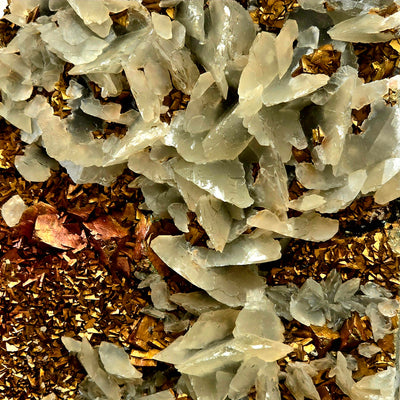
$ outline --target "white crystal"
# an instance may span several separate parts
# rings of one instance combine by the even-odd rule
[[[380,352],[381,350],[377,345],[369,343],[361,343],[358,347],[358,353],[363,356],[369,358]]]
[[[366,14],[345,20],[337,24],[332,28],[328,32],[332,39],[351,42],[371,43],[372,42],[385,42],[390,40],[396,38],[396,33],[390,30],[396,30],[400,24],[400,12],[397,12],[387,17],[383,17],[377,14]]]
[[[12,227],[18,224],[23,213],[28,208],[22,199],[19,195],[14,195],[3,204],[1,208],[1,214],[6,224],[10,227]]]
[[[209,10],[206,14],[206,39],[203,45],[197,42],[192,44],[193,50],[207,70],[211,72],[225,99],[227,97],[228,85],[225,74],[228,65],[248,53],[251,44],[255,36],[255,31],[254,24],[248,12],[239,4],[233,0],[211,0],[209,3]],[[236,34],[240,31],[240,35]]]
[[[205,312],[212,311],[226,307],[221,303],[209,296],[205,293],[201,292],[193,292],[189,293],[176,293],[171,295],[170,298],[171,301],[179,305],[189,312],[195,315],[200,315]]]
[[[109,44],[92,33],[81,21],[71,10],[59,10],[56,15],[57,26],[51,22],[40,27],[41,37],[47,45],[49,50],[56,54],[63,59],[74,64],[81,64],[88,63],[95,60]]]
[[[128,354],[126,353],[124,349],[111,343],[106,342],[102,341],[99,347],[99,353],[100,359],[103,365],[106,372],[119,378],[131,380],[132,379],[138,379],[142,377],[142,373],[140,372],[130,363]]]
[[[155,30],[158,35],[164,39],[171,39],[172,37],[172,24],[170,19],[168,16],[159,14],[155,12],[153,12],[151,16],[152,18],[152,22]]]
[[[186,28],[187,34],[198,40],[200,43],[204,43],[205,39],[204,16],[204,0],[187,0],[185,1],[181,1],[177,9],[176,19],[183,24]]]
[[[174,400],[175,398],[174,394],[169,390],[166,390],[159,392],[149,395],[137,397],[135,397],[135,400]]]
[[[232,219],[226,207],[223,202],[210,195],[201,196],[198,203],[197,212],[200,225],[204,228],[214,249],[221,252],[223,251],[228,239],[231,227]]]
[[[248,219],[248,224],[265,230],[275,232],[290,237],[314,241],[324,241],[333,237],[338,230],[338,221],[331,219],[322,217],[316,213],[305,213],[299,217],[290,218],[285,221],[281,221],[278,216],[268,210],[263,210]]]
[[[109,10],[104,4],[104,0],[67,0],[70,5],[83,21],[87,27],[101,37],[105,38],[109,34],[112,23],[111,19],[109,16]]]
[[[88,375],[96,384],[102,391],[107,397],[117,400],[120,399],[120,389],[116,381],[111,377],[100,367],[99,360],[98,352],[94,349],[92,347],[85,337],[82,340],[80,353],[78,353],[78,357],[80,361],[85,369]]]
[[[15,157],[15,164],[16,168],[21,175],[27,180],[33,182],[42,182],[47,180],[51,175],[51,169],[58,169],[58,163],[54,160],[48,157],[43,151],[40,147],[35,144],[31,144],[25,148],[24,155]]]
[[[200,165],[196,165],[188,163],[183,160],[180,160],[172,165],[177,174],[195,184],[202,189],[212,194],[218,199],[235,205],[242,208],[250,206],[253,202],[247,190],[245,179],[245,173],[242,165],[238,160],[228,161],[218,161],[211,163]]]
[[[200,264],[195,260],[192,247],[185,241],[184,237],[176,236],[158,236],[152,243],[152,248],[162,260],[174,270],[190,282],[207,291],[210,296],[223,303],[234,307],[244,304],[247,292],[252,289],[264,287],[264,282],[262,278],[258,276],[256,269],[252,266],[244,267],[246,266],[223,267],[213,268],[207,263]],[[246,257],[249,253],[245,250]]]

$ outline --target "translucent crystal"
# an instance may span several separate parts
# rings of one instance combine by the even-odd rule
[[[195,41],[190,45],[196,55],[207,70],[211,72],[225,99],[227,97],[228,85],[225,75],[225,71],[230,63],[235,62],[235,60],[248,53],[251,44],[255,36],[255,30],[254,25],[248,12],[239,4],[233,0],[213,0],[209,2],[209,8],[205,15],[206,37],[204,44]],[[236,34],[240,31],[240,35]]]
[[[109,11],[102,0],[67,0],[70,5],[83,21],[87,27],[101,37],[106,37],[109,33],[112,25],[112,21],[109,15]]]
[[[174,270],[190,282],[207,291],[210,296],[223,303],[234,307],[239,305],[244,304],[247,292],[252,289],[264,287],[264,282],[262,278],[258,276],[256,269],[251,266],[246,267],[242,266],[212,268],[209,263],[199,260],[192,251],[200,249],[193,248],[185,241],[184,237],[178,236],[158,236],[152,243],[152,248],[162,260]],[[244,248],[243,252],[248,256],[248,251]],[[239,257],[234,257],[236,262]],[[242,250],[243,247],[239,245]]]
[[[26,180],[34,182],[42,182],[47,180],[51,175],[51,169],[58,169],[58,163],[54,160],[47,156],[40,147],[35,144],[31,144],[25,148],[24,155],[15,157],[15,165],[17,170]]]
[[[179,305],[189,312],[195,315],[201,315],[202,313],[219,309],[226,307],[205,293],[201,292],[193,292],[189,293],[176,293],[171,295],[170,298],[171,301]]]
[[[188,35],[193,37],[201,43],[205,41],[204,14],[204,0],[187,0],[185,1],[181,1],[177,9],[176,17],[178,21],[182,23],[185,27]]]
[[[369,343],[361,343],[358,347],[358,353],[363,356],[369,358],[376,354],[377,352],[378,354],[381,350],[377,345]]]
[[[3,204],[1,208],[1,214],[3,219],[8,226],[12,227],[18,224],[21,217],[24,211],[28,208],[22,199],[19,195],[14,195]]]
[[[66,61],[75,64],[81,64],[88,63],[95,60],[109,44],[92,33],[81,21],[72,10],[59,10],[56,15],[57,26],[53,21],[43,25],[40,28],[41,37],[47,45],[50,50]]]
[[[181,159],[172,165],[176,173],[215,196],[216,198],[243,208],[250,206],[253,202],[248,192],[245,181],[245,173],[242,165],[238,160],[228,161],[218,161],[211,163],[200,165],[189,164]]]
[[[395,38],[396,34],[390,30],[399,27],[400,19],[400,13],[398,12],[387,17],[383,17],[377,14],[370,13],[348,19],[338,23],[332,28],[328,32],[332,39],[337,40],[352,42],[370,43],[377,42],[385,42]]]
[[[296,238],[314,241],[324,241],[333,237],[338,230],[338,221],[322,217],[316,213],[306,213],[298,217],[289,218],[285,221],[281,221],[278,216],[277,216],[268,210],[263,210],[248,219],[248,223],[253,226],[269,231],[275,232],[286,236]]]
[[[128,379],[128,380],[141,378],[142,374],[130,363],[128,354],[124,350],[124,349],[111,343],[105,342],[101,342],[99,349],[99,353],[100,359],[105,370],[108,373],[122,379]]]
[[[210,195],[200,197],[197,210],[197,213],[200,225],[204,228],[208,236],[213,247],[218,251],[222,252],[228,240],[231,227],[232,219],[226,207],[223,202]]]
[[[152,22],[155,30],[157,34],[161,37],[165,39],[171,39],[172,37],[172,24],[170,18],[167,16],[156,13],[152,13],[151,18],[152,16]]]

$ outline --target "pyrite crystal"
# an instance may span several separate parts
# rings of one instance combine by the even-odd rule
[[[400,6],[394,0],[297,0],[236,1],[232,0],[11,0],[0,22],[0,192],[2,220],[0,226],[0,328],[3,340],[0,346],[0,393],[5,399],[172,400],[306,399],[398,400],[399,390],[398,336],[399,284],[400,111],[399,103]]]

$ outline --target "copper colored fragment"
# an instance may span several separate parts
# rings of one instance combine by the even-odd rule
[[[60,218],[54,214],[44,214],[37,217],[34,228],[36,236],[43,242],[53,247],[65,250],[68,249],[72,249],[75,251],[79,251],[86,247],[87,243],[86,239],[83,233],[79,235],[71,232],[64,226],[65,218]]]
[[[128,235],[128,229],[123,227],[112,217],[108,215],[100,217],[93,221],[89,222],[84,222],[83,224],[90,232],[96,240],[109,240],[113,238],[122,238]]]

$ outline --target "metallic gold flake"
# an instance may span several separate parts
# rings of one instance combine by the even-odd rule
[[[303,73],[314,74],[324,74],[330,76],[337,71],[340,66],[341,53],[333,48],[331,44],[321,46],[312,53],[307,55],[303,55],[299,63],[299,67],[292,73],[292,76],[295,77]]]

